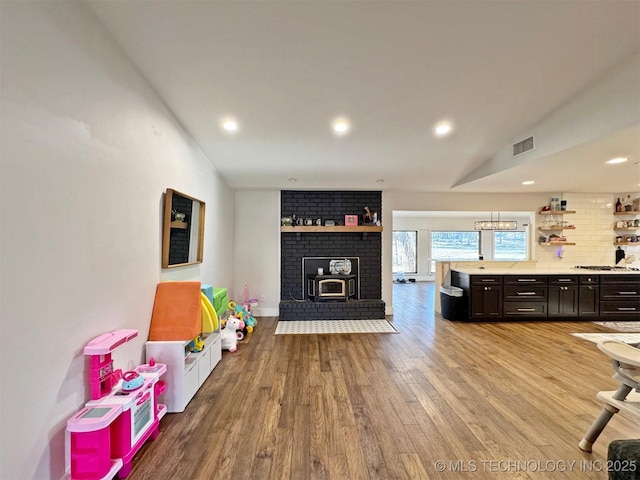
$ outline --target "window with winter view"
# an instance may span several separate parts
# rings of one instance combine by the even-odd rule
[[[448,261],[455,260],[478,260],[480,252],[480,231],[431,231],[431,259]]]
[[[393,231],[392,234],[393,243],[392,248],[392,268],[393,274],[402,271],[405,273],[417,273],[417,231]]]
[[[493,260],[527,260],[527,241],[526,232],[522,231],[494,231],[494,245]]]

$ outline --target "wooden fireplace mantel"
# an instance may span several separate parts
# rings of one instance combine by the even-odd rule
[[[280,231],[283,233],[304,233],[315,232],[320,233],[341,232],[345,233],[352,232],[383,232],[383,226],[376,226],[360,225],[358,226],[281,226]]]

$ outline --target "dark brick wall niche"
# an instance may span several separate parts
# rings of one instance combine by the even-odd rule
[[[190,228],[182,229],[172,228],[170,231],[170,236],[169,240],[170,244],[169,253],[169,265],[188,263],[189,259]],[[186,213],[185,221],[187,225],[191,225],[191,214],[193,201],[179,195],[174,195],[172,200],[173,208],[177,213]],[[174,219],[172,213],[172,220]]]
[[[381,234],[369,232],[365,234],[358,232],[304,232],[299,235],[295,233],[281,233],[281,287],[280,320],[351,319],[369,319],[384,318],[384,303],[381,299]],[[381,191],[288,191],[281,191],[281,215],[313,219],[314,223],[318,218],[322,219],[322,225],[327,220],[344,221],[344,215],[358,215],[361,219],[365,212],[364,207],[368,206],[371,211],[376,211],[381,219],[382,197]],[[360,299],[344,302],[314,302],[305,298],[302,280],[302,261],[303,257],[329,257],[337,259],[348,257],[359,257],[360,289]]]

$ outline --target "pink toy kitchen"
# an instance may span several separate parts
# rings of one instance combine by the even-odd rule
[[[166,371],[166,365],[157,363],[151,358],[144,364],[124,373],[120,369],[114,370],[112,356],[113,351],[138,335],[138,330],[123,329],[103,334],[89,342],[84,349],[84,355],[91,356],[89,378],[91,400],[77,413],[67,421],[67,445],[71,471],[70,480],[108,480],[114,477],[125,478],[131,473],[133,457],[147,440],[157,438],[159,431],[159,422],[167,410],[165,405],[157,403],[158,396],[164,392],[166,385],[160,378]]]

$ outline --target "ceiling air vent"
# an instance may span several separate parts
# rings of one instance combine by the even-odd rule
[[[512,148],[513,152],[512,156],[515,157],[528,152],[534,149],[535,145],[534,136],[532,135],[524,139],[513,144]]]

